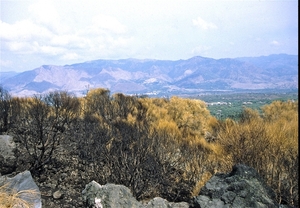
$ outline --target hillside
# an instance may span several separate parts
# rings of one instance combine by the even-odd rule
[[[197,99],[189,99],[173,96],[169,99],[145,97],[127,96],[120,93],[111,95],[108,90],[95,89],[89,91],[83,99],[64,92],[53,92],[41,96],[22,98],[0,99],[0,106],[5,106],[0,117],[0,131],[5,135],[11,135],[16,144],[15,148],[16,160],[0,160],[0,174],[7,174],[9,169],[18,173],[29,169],[41,191],[45,207],[82,207],[82,190],[93,180],[102,185],[109,183],[120,184],[129,188],[136,199],[142,201],[157,197],[161,197],[171,202],[189,202],[194,196],[198,196],[207,180],[214,177],[216,173],[221,177],[207,186],[214,194],[204,187],[204,192],[210,198],[219,198],[226,203],[236,198],[239,206],[242,199],[231,194],[234,189],[242,191],[243,198],[253,198],[251,192],[262,196],[261,191],[249,192],[244,180],[254,175],[245,176],[251,171],[242,168],[240,172],[243,176],[243,182],[237,184],[231,173],[224,186],[219,183],[225,174],[220,173],[228,172],[234,164],[244,164],[257,170],[263,179],[275,192],[276,202],[299,207],[298,180],[299,173],[298,152],[298,101],[293,100],[283,101],[278,100],[261,108],[261,112],[245,107],[238,120],[229,119],[220,120],[212,116],[205,102]],[[61,197],[54,196],[57,190]],[[259,187],[256,180],[253,187]],[[211,190],[213,183],[217,189]],[[223,190],[231,192],[226,195]]]
[[[107,88],[113,93],[119,92],[127,94],[152,94],[161,96],[171,94],[192,93],[196,94],[211,91],[263,90],[268,89],[298,89],[298,55],[277,54],[268,56],[236,58],[216,59],[201,57],[197,56],[186,60],[169,61],[171,60],[147,60],[131,59],[109,60],[97,60],[63,66],[45,65],[38,68],[11,76],[3,76],[5,72],[1,72],[1,84],[14,95],[23,96],[28,96],[39,93],[43,93],[55,90],[65,90],[80,95],[86,94],[89,89],[96,88]]]

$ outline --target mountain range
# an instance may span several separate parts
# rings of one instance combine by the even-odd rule
[[[130,59],[108,60],[96,60],[68,65],[61,66],[49,65],[43,65],[35,69],[20,73],[12,72],[0,72],[0,84],[13,95],[20,96],[31,96],[35,94],[44,93],[56,90],[65,90],[79,95],[84,95],[89,89],[96,88],[107,88],[112,93],[161,95],[188,93],[199,93],[217,91],[261,90],[278,89],[298,89],[298,55],[276,54],[266,56],[216,59],[197,56],[186,60],[176,60]]]

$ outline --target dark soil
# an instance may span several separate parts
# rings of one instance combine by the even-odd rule
[[[53,157],[52,161],[45,165],[43,169],[38,172],[31,171],[33,178],[40,190],[42,199],[42,204],[43,208],[52,208],[56,207],[67,208],[73,208],[84,207],[82,199],[81,193],[84,189],[86,184],[90,182],[89,177],[85,173],[83,166],[79,161],[77,156],[75,152],[76,148],[76,143],[71,144],[69,143],[67,144],[61,144],[56,150]],[[25,151],[20,148],[18,148],[20,151],[16,153],[18,159],[16,171],[10,175],[14,175],[30,168],[30,166],[27,161],[29,161],[28,155]],[[58,199],[53,195],[56,191],[60,192]]]

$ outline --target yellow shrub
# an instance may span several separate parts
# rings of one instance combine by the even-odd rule
[[[29,190],[17,191],[13,189],[8,188],[8,185],[7,184],[0,186],[0,208],[12,208],[18,206],[16,207],[29,208],[33,208],[34,206],[35,205],[21,198],[24,197],[28,199],[32,199],[36,197],[37,196],[37,192],[34,190]]]
[[[220,124],[220,128],[218,134],[217,142],[222,145],[226,153],[232,156],[233,163],[243,163],[256,169],[276,192],[279,204],[283,200],[291,204],[297,204],[298,202],[298,141],[298,102],[286,101],[288,102],[276,101],[262,108],[262,116],[257,111],[247,108],[243,112],[240,122],[236,122],[232,120],[228,119]]]

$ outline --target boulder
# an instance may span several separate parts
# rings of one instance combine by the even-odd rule
[[[122,185],[118,185],[112,184],[101,185],[94,181],[93,181],[86,185],[86,186],[82,193],[83,195],[83,200],[86,206],[90,208],[95,207],[99,207],[112,208],[117,207],[121,208],[126,207],[137,208],[141,207],[141,203],[136,200],[133,196],[130,190],[126,187]]]
[[[143,204],[135,199],[132,194],[129,188],[122,185],[118,185],[112,184],[101,185],[94,181],[88,183],[82,193],[85,206],[89,208],[116,208],[114,207],[123,208],[188,208],[189,204],[185,202],[178,203],[168,202],[167,200],[157,197],[149,201],[147,204]]]
[[[189,204],[185,202],[173,203],[175,202],[169,202],[165,199],[158,197],[156,197],[152,199],[144,206],[142,207],[147,208],[189,208]]]
[[[276,196],[272,189],[268,187],[256,171],[256,170],[252,168],[242,164],[238,164],[233,167],[232,172],[228,174],[220,173],[215,174],[205,185],[200,191],[199,195],[193,199],[191,207],[203,208],[218,207],[227,207],[236,208],[247,207],[266,208],[279,207],[279,205],[276,201]]]
[[[19,195],[18,197],[33,205],[34,208],[40,208],[42,207],[41,202],[41,194],[38,187],[34,181],[29,171],[25,171],[21,173],[20,173],[15,176],[11,178],[10,178],[6,176],[1,176],[0,179],[0,187],[3,186],[7,192],[9,192],[13,191],[20,194]]]
[[[12,137],[8,135],[0,135],[0,176],[1,174],[3,175],[12,173],[16,169],[17,161],[14,152],[16,148],[16,144],[14,142]]]

